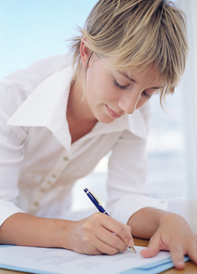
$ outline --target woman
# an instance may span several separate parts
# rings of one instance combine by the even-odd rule
[[[154,92],[160,92],[162,98],[167,94],[173,92],[184,70],[187,47],[184,31],[184,20],[181,11],[168,1],[156,0],[152,1],[140,0],[100,0],[92,10],[79,37],[74,37],[72,47],[74,55],[53,57],[40,61],[28,68],[10,75],[1,81],[1,175],[0,217],[1,221],[0,244],[11,244],[48,247],[61,247],[87,254],[115,254],[133,245],[132,236],[150,239],[149,247],[140,253],[145,257],[153,257],[161,249],[170,250],[175,267],[179,269],[184,268],[183,256],[187,254],[197,264],[196,236],[183,218],[177,215],[164,211],[165,207],[159,200],[148,197],[144,184],[146,173],[146,164],[145,149],[150,111],[148,101]],[[109,176],[107,184],[109,195],[106,207],[112,218],[100,213],[96,213],[89,217],[75,222],[62,219],[63,214],[70,206],[70,192],[75,181],[90,172],[104,155],[112,150],[109,162]]]

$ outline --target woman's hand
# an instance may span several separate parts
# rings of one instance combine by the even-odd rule
[[[73,221],[58,219],[42,218],[23,213],[16,213],[11,216],[1,225],[0,234],[0,244],[8,244],[43,247],[58,247],[73,250],[79,253],[88,254],[100,254],[104,253],[109,254],[114,254],[126,250],[127,246],[133,246],[133,240],[131,234],[131,227],[120,223],[112,218],[102,213],[96,213],[85,219],[78,221]]]
[[[173,213],[169,213],[165,212],[162,216],[160,220],[159,227],[151,238],[148,246],[146,250],[141,251],[141,255],[147,258],[155,256],[160,250],[169,250],[171,254],[172,260],[174,264],[177,269],[183,269],[185,265],[184,260],[184,255],[188,255],[193,262],[197,265],[197,236],[191,229],[188,223],[180,216]]]
[[[131,234],[131,227],[127,225],[122,224],[110,217],[102,213],[96,213],[85,219],[75,222],[71,222],[69,230],[69,239],[66,241],[69,241],[69,248],[79,253],[88,254],[108,254],[112,255],[122,251],[126,250],[127,246],[132,246],[134,243]]]

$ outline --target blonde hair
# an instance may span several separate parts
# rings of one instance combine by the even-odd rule
[[[74,80],[80,72],[82,67],[80,53],[80,47],[82,36],[87,42],[87,46],[98,56],[102,58],[111,58],[113,68],[120,70],[142,69],[153,63],[154,63],[159,72],[160,76],[164,82],[164,86],[160,91],[160,103],[166,94],[173,93],[176,86],[185,69],[188,46],[187,47],[185,14],[175,6],[175,4],[167,0],[99,0],[93,8],[86,21],[83,29],[79,28],[81,35],[71,39],[71,51],[74,55],[74,65],[76,65]]]

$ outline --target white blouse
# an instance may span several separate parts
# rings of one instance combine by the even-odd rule
[[[24,212],[41,217],[62,218],[65,212],[71,206],[71,190],[75,181],[91,172],[101,158],[111,151],[108,174],[107,186],[108,192],[107,209],[112,217],[126,224],[131,215],[141,208],[149,206],[165,209],[166,205],[165,201],[149,197],[145,184],[147,168],[145,147],[148,130],[148,122],[150,115],[150,107],[148,103],[131,115],[125,115],[110,124],[97,123],[91,132],[72,144],[66,116],[67,101],[73,72],[72,63],[72,56],[66,55],[61,55],[42,60],[23,70],[18,71],[0,81],[0,225],[11,215],[18,212]]]

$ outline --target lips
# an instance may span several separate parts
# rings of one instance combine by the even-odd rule
[[[109,114],[112,118],[120,118],[122,115],[114,111],[106,105],[107,110]]]

